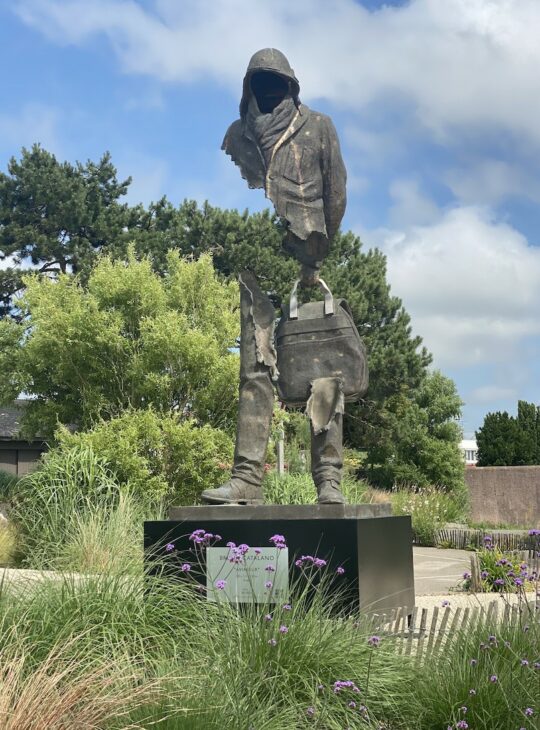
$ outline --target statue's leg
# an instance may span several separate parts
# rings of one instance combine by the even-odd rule
[[[336,378],[321,378],[313,382],[311,395],[307,405],[306,411],[309,415],[311,428],[311,462],[312,476],[317,490],[319,503],[334,504],[342,504],[346,502],[339,488],[341,483],[343,460],[343,423],[344,401],[340,380]]]
[[[263,498],[261,485],[264,473],[264,467],[273,409],[274,393],[272,378],[277,376],[276,355],[273,344],[273,335],[275,316],[274,307],[266,295],[261,291],[253,274],[246,272],[240,276],[241,312],[240,373],[238,418],[234,460],[231,479],[220,487],[203,491],[201,498],[207,502],[221,504],[253,504],[262,503]]]

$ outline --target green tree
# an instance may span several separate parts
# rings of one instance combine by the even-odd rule
[[[392,295],[386,279],[386,257],[378,250],[363,251],[361,240],[351,233],[338,233],[333,240],[330,254],[324,264],[322,274],[335,293],[349,301],[355,321],[369,353],[370,387],[367,398],[362,404],[349,407],[345,433],[349,442],[366,446],[377,441],[381,410],[389,398],[398,394],[413,393],[421,384],[431,359],[420,338],[412,335],[410,319],[399,298]],[[166,250],[172,246],[186,255],[198,256],[205,252],[212,253],[214,265],[221,275],[230,280],[247,267],[255,272],[277,307],[289,296],[294,281],[298,274],[298,264],[283,252],[282,241],[284,231],[282,222],[268,211],[253,214],[215,208],[207,203],[200,207],[193,201],[185,201],[176,209],[164,199],[137,215],[138,227],[133,233],[138,252],[150,255],[157,271],[166,274]],[[124,256],[124,244],[120,240],[117,255]],[[304,297],[313,296],[313,291],[304,292]]]
[[[455,492],[463,491],[464,482],[464,467],[459,447],[461,429],[458,422],[461,412],[462,403],[452,380],[436,371],[427,375],[412,399],[403,394],[392,396],[389,406],[381,416],[382,424],[378,442],[372,446],[368,452],[367,477],[373,482],[386,488],[402,484],[422,487],[433,485]]]
[[[519,400],[518,405],[517,421],[518,433],[516,448],[516,456],[515,460],[516,464],[531,465],[540,463],[540,454],[539,445],[540,437],[539,410],[535,404]]]
[[[13,158],[9,161],[7,174],[0,172],[0,261],[12,256],[16,266],[28,258],[40,273],[51,275],[60,273],[86,271],[94,261],[95,254],[112,241],[117,241],[124,235],[132,214],[126,204],[119,204],[118,199],[125,195],[131,179],[120,182],[107,152],[98,162],[77,163],[59,162],[52,154],[35,144],[30,151],[23,148],[20,160]],[[13,295],[23,286],[19,270],[12,267],[0,277],[0,300],[4,313],[10,309]]]
[[[510,466],[516,464],[517,454],[517,446],[519,438],[519,431],[517,420],[506,412],[488,413],[485,417],[483,424],[476,433],[476,438],[478,449],[478,466]]]
[[[209,255],[191,262],[182,259],[177,252],[169,252],[167,260],[168,273],[163,278],[154,273],[148,259],[138,260],[130,251],[126,262],[103,258],[91,273],[84,289],[77,277],[62,274],[55,283],[35,275],[25,276],[26,291],[19,305],[25,317],[20,324],[8,319],[0,322],[0,341],[4,346],[0,387],[3,400],[8,401],[23,391],[34,397],[26,412],[25,428],[29,435],[39,430],[51,435],[58,424],[74,424],[83,429],[90,428],[96,421],[117,416],[127,409],[142,409],[152,406],[159,414],[173,411],[202,423],[229,429],[234,425],[238,377],[238,357],[232,351],[238,335],[237,299],[238,291],[236,283],[223,284],[217,280]]]

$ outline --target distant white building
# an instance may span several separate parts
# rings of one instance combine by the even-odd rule
[[[460,449],[464,459],[466,466],[472,466],[476,465],[477,461],[478,447],[475,439],[463,439],[460,443]]]

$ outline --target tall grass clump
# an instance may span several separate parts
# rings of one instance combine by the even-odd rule
[[[401,487],[395,488],[390,495],[394,515],[411,515],[412,521],[412,527],[416,542],[422,545],[431,546],[435,545],[438,532],[447,522],[456,521],[462,518],[464,509],[460,499],[443,489],[432,486],[433,487]]]
[[[21,479],[16,487],[12,517],[18,529],[23,566],[32,568],[88,571],[122,569],[132,560],[138,560],[140,569],[142,557],[142,526],[144,519],[159,514],[159,506],[142,500],[132,494],[129,484],[121,485],[116,482],[104,461],[95,455],[91,447],[85,446],[63,451],[50,451],[39,469]]]
[[[73,651],[77,637],[66,645],[52,648],[40,663],[31,660],[33,647],[31,642],[18,640],[16,636],[11,636],[12,642],[0,650],[0,726],[4,730],[63,730],[69,728],[84,730],[109,727],[127,727],[126,718],[138,708],[156,700],[159,695],[158,685],[155,681],[147,682],[143,681],[141,670],[136,664],[116,658],[114,665],[105,657],[94,659],[86,657],[80,650]]]
[[[263,488],[266,504],[313,504],[317,502],[317,492],[310,474],[288,474],[281,476],[274,472],[270,472],[265,478]],[[368,501],[368,485],[364,482],[358,480],[346,474],[342,479],[341,489],[348,503],[357,504]]]
[[[443,651],[429,655],[417,673],[414,694],[408,706],[404,705],[407,719],[404,727],[421,730],[470,728],[476,730],[507,730],[511,728],[531,730],[539,727],[540,703],[540,623],[524,606],[521,620],[507,623],[491,621],[481,618],[451,636]]]

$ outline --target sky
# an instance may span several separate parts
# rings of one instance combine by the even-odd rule
[[[433,354],[433,365],[454,380],[464,404],[462,424],[466,436],[472,436],[488,411],[515,411],[518,398],[540,404],[540,81],[539,0],[414,0],[382,3],[377,0],[33,0],[0,0],[0,170],[24,147],[37,142],[63,160],[97,160],[108,149],[121,177],[133,176],[128,200],[146,204],[165,195],[176,204],[187,197],[218,206],[257,211],[269,206],[262,191],[248,190],[234,165],[219,148],[226,128],[237,117],[243,76],[251,54],[262,47],[277,47],[286,54],[300,82],[302,102],[333,117],[348,172],[348,204],[342,228],[359,234],[364,249],[378,247],[387,255],[388,282],[411,316],[413,330]]]

